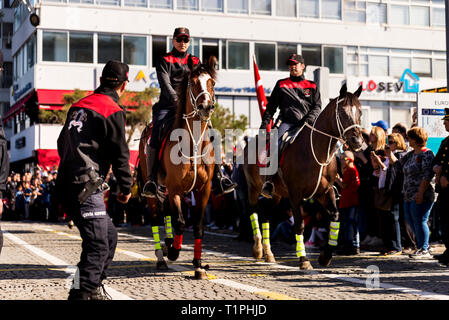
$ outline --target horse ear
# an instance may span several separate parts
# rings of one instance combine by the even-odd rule
[[[347,91],[347,87],[346,83],[344,83],[340,90],[340,94],[339,97],[340,99],[344,97]]]
[[[216,70],[217,68],[217,58],[214,56],[212,55],[209,57],[208,64],[211,69]]]
[[[359,98],[361,94],[363,89],[362,85],[361,84],[355,93],[354,91],[354,95],[358,98]]]
[[[194,62],[193,61],[192,55],[188,55],[188,57],[187,64],[190,71],[193,71]]]

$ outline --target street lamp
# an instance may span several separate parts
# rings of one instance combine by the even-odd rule
[[[40,21],[40,19],[38,15],[36,14],[35,9],[30,2],[30,0],[21,0],[22,2],[30,13],[31,13],[30,18],[30,22],[32,26],[36,27],[39,25]]]

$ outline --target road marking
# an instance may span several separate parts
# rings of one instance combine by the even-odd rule
[[[61,267],[69,267],[70,265],[64,261],[58,258],[53,256],[42,250],[13,235],[6,230],[3,231],[4,236],[13,242],[24,247],[26,249],[32,253],[46,260],[54,265]],[[123,294],[116,290],[111,287],[104,285],[108,292],[114,300],[134,300],[128,296]],[[75,273],[72,271],[68,271],[69,268],[63,270],[70,275],[72,275]]]

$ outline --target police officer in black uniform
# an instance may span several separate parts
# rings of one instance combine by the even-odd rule
[[[82,239],[82,251],[79,266],[79,288],[71,288],[68,300],[101,300],[110,298],[101,282],[106,278],[106,271],[114,256],[117,243],[117,232],[111,220],[106,212],[103,193],[105,187],[104,180],[111,166],[114,174],[118,181],[120,192],[117,197],[120,202],[125,203],[130,199],[132,180],[129,165],[129,151],[125,137],[125,112],[118,104],[119,97],[124,93],[128,79],[129,65],[116,61],[109,61],[103,69],[99,87],[90,95],[73,104],[68,112],[67,119],[58,139],[58,150],[61,160],[57,180],[58,195],[66,212],[78,228]]]
[[[436,184],[437,182],[436,191],[438,192],[437,205],[439,211],[442,239],[446,249],[443,254],[435,257],[441,264],[449,265],[449,210],[448,212],[449,204],[449,137],[446,137],[441,143],[433,162],[434,166],[433,169],[436,174]],[[444,124],[446,131],[449,131],[449,108],[445,108]]]
[[[279,144],[280,146],[282,137],[289,130],[306,122],[312,124],[320,113],[321,105],[320,93],[316,84],[312,81],[306,80],[304,76],[305,65],[303,57],[298,54],[293,54],[288,57],[286,62],[289,67],[290,74],[289,78],[279,80],[276,84],[269,99],[265,112],[262,118],[261,130],[265,130],[276,112],[277,108],[280,107],[280,115],[278,120],[282,121],[278,129]],[[270,199],[274,190],[274,186],[272,182],[273,176],[267,176],[266,180],[262,188],[261,195],[266,198]]]
[[[147,151],[149,158],[147,163],[148,179],[141,194],[145,197],[156,197],[157,191],[157,174],[159,166],[159,152],[164,138],[168,131],[172,126],[175,118],[176,106],[178,98],[176,90],[189,70],[187,63],[190,54],[187,52],[191,41],[189,29],[183,27],[175,28],[172,41],[173,47],[172,51],[160,58],[156,66],[157,75],[160,87],[160,96],[159,100],[153,107],[153,129],[149,147]],[[215,165],[212,183],[215,195],[232,192],[237,185],[228,178],[224,176],[218,165]],[[195,65],[201,63],[197,57],[191,56]]]

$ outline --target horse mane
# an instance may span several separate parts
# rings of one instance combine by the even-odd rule
[[[179,128],[182,126],[183,114],[185,114],[185,108],[188,98],[186,93],[189,81],[192,78],[199,77],[201,74],[206,73],[210,74],[213,79],[216,80],[217,73],[215,69],[206,64],[199,64],[194,66],[192,71],[185,74],[181,82],[176,91],[178,98],[176,105],[175,104],[176,109],[176,113],[175,120],[173,128]]]

